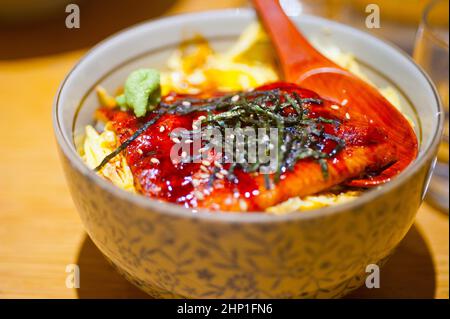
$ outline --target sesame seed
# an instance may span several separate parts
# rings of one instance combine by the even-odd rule
[[[150,161],[155,164],[159,164],[160,162],[158,159],[153,157],[153,159],[152,157]]]
[[[346,99],[344,99],[341,104],[344,106],[348,103],[348,100]]]
[[[350,118],[351,118],[349,113],[348,112],[345,114],[345,118],[348,120],[350,120]]]
[[[224,177],[225,176],[220,173],[216,173],[215,176],[219,179],[223,179]]]
[[[339,110],[339,106],[334,104],[330,106],[332,107],[331,108],[335,110]]]
[[[231,99],[232,102],[237,102],[239,99],[240,98],[239,95],[234,95]]]
[[[191,106],[191,102],[187,101],[183,101],[182,104],[182,105],[187,107],[190,106]]]
[[[166,101],[170,101],[169,102],[174,100],[174,97],[172,96],[168,96],[167,98],[166,96]]]
[[[210,162],[206,160],[202,160],[202,162],[201,163],[205,166],[210,166],[211,163]]]
[[[204,195],[199,191],[195,191],[194,194],[196,198],[201,200],[204,199]]]
[[[239,200],[239,206],[242,211],[247,211],[248,207],[248,206],[245,200]]]
[[[210,175],[209,174],[201,173],[197,175],[199,176],[199,177],[203,179],[205,179],[209,178]]]
[[[137,149],[138,154],[142,155],[143,153],[143,151],[141,149]]]
[[[165,130],[165,126],[161,126],[159,130],[160,132],[164,132]]]

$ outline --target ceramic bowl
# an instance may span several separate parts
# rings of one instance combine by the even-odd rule
[[[404,113],[413,120],[420,143],[419,156],[415,162],[391,182],[379,188],[368,191],[355,201],[332,207],[281,216],[253,213],[225,213],[193,212],[183,207],[127,193],[94,174],[83,162],[76,150],[77,137],[85,125],[92,122],[92,115],[97,105],[94,88],[98,83],[112,91],[123,82],[130,70],[143,66],[162,68],[168,56],[182,40],[191,35],[201,32],[219,50],[231,44],[248,24],[256,19],[252,10],[237,9],[175,16],[142,24],[119,33],[96,46],[73,69],[63,82],[56,97],[53,111],[54,127],[63,166],[72,196],[88,234],[99,249],[124,276],[154,297],[213,298],[309,298],[340,297],[365,282],[367,265],[383,263],[409,230],[426,191],[442,128],[442,111],[436,91],[429,79],[411,59],[394,47],[361,31],[317,17],[303,15],[291,18],[307,36],[325,44],[330,43],[354,53],[368,76],[379,86],[389,85],[396,88],[404,105]]]

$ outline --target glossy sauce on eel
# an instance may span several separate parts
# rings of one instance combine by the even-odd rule
[[[351,185],[351,180],[358,180],[358,185],[372,187],[388,181],[399,172],[387,169],[399,161],[411,161],[417,156],[417,140],[410,123],[402,116],[393,116],[392,125],[379,124],[358,109],[358,105],[342,105],[323,99],[314,92],[289,83],[279,82],[259,87],[250,92],[238,92],[230,94],[211,92],[194,95],[184,95],[172,93],[162,97],[157,109],[142,117],[135,116],[133,112],[114,108],[102,107],[97,110],[97,118],[110,122],[121,143],[128,143],[123,150],[127,163],[131,170],[137,191],[145,196],[194,208],[229,211],[261,211],[294,197],[311,195],[338,186]],[[221,130],[225,127],[276,127],[278,134],[276,169],[269,174],[261,173],[262,163],[237,163],[227,160],[213,148],[208,148],[202,143],[198,154],[193,150],[195,144],[193,138],[196,129],[213,128]],[[180,158],[188,160],[174,161],[171,152],[178,143],[187,143],[190,150],[189,155],[181,154]],[[391,139],[389,135],[400,126],[405,135],[400,138],[408,148],[407,155],[404,148],[398,145],[399,138]],[[188,136],[175,136],[174,132],[181,127]],[[194,161],[195,156],[201,156],[201,160]],[[400,114],[393,106],[393,114]]]

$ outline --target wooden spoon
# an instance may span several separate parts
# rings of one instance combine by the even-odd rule
[[[368,123],[385,129],[392,146],[396,148],[397,161],[375,177],[353,180],[349,184],[356,187],[367,187],[379,185],[388,181],[408,166],[417,157],[417,138],[411,126],[404,116],[381,95],[378,90],[328,59],[315,49],[288,18],[279,4],[278,0],[253,0],[256,9],[264,25],[270,36],[278,55],[282,70],[286,81],[314,91],[323,97],[348,108],[349,112],[353,111],[365,117]]]

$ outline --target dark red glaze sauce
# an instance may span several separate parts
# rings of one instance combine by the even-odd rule
[[[134,177],[137,190],[146,196],[183,205],[190,208],[198,207],[198,198],[192,195],[195,189],[193,179],[199,174],[203,174],[200,163],[173,163],[170,157],[170,152],[175,143],[170,136],[171,131],[178,128],[184,128],[191,131],[193,121],[204,113],[195,112],[186,115],[168,114],[164,115],[127,147],[125,155]],[[338,127],[331,124],[324,124],[324,128],[327,133],[335,135],[345,140],[346,147],[374,145],[388,142],[388,130],[393,128],[379,127],[364,115],[359,113],[357,109],[352,109],[324,100],[321,105],[313,104],[308,104],[309,111],[308,116],[339,120],[342,124]],[[237,178],[237,183],[224,179],[214,190],[217,194],[231,192],[246,200],[248,212],[260,209],[257,200],[252,200],[257,193],[259,188],[254,175],[236,168],[234,172]],[[138,118],[130,111],[124,111],[103,107],[98,110],[98,117],[112,122],[113,127],[122,143],[128,139],[136,130],[156,115],[152,114],[142,118]],[[278,82],[257,88],[258,92],[277,88],[288,93],[295,92],[302,98],[320,98],[316,93],[289,83]],[[190,96],[171,93],[161,99],[168,104]],[[327,139],[323,144],[323,151],[329,152],[336,147],[336,142]],[[380,172],[381,167],[369,167],[366,173],[370,176]],[[339,155],[335,160],[337,169],[346,170],[338,165]],[[286,115],[295,110],[288,108],[283,109]],[[206,98],[214,94],[204,94],[199,98]],[[230,164],[223,164],[223,169],[228,169]]]

